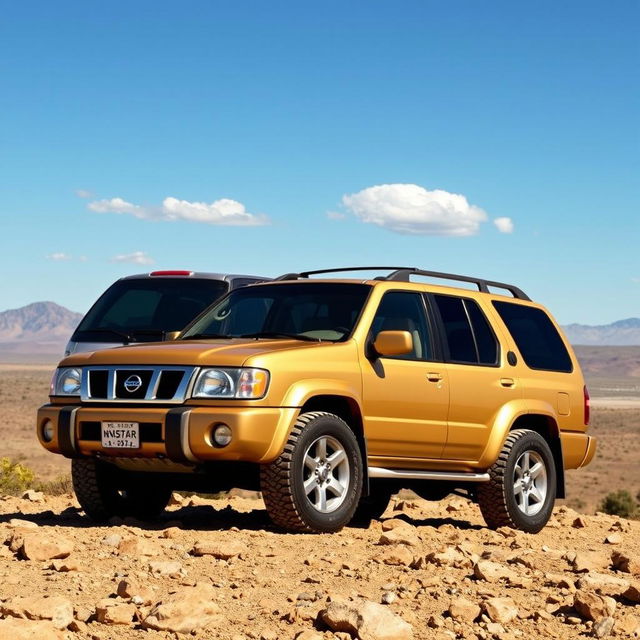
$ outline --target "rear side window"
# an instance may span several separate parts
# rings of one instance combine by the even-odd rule
[[[569,354],[557,330],[546,313],[541,309],[513,303],[494,301],[494,305],[518,347],[525,362],[530,368],[534,369],[563,372],[571,372],[573,367]]]
[[[434,299],[442,321],[449,353],[449,359],[454,362],[470,364],[495,365],[498,359],[498,345],[495,337],[483,313],[475,301],[470,299],[444,295],[433,295]]]

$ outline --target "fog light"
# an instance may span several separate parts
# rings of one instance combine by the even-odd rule
[[[51,420],[47,419],[44,423],[42,427],[41,433],[43,441],[47,443],[51,442],[54,437],[54,426]]]
[[[213,435],[213,439],[215,444],[220,447],[224,447],[228,445],[231,441],[232,437],[232,433],[231,429],[228,425],[224,424],[219,424],[214,428]]]

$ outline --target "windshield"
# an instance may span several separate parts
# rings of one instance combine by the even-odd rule
[[[336,341],[346,339],[352,331],[370,291],[370,285],[344,283],[304,283],[263,285],[235,290],[210,309],[185,332],[183,339],[244,337],[253,338],[294,338],[304,340],[325,340]]]
[[[180,331],[203,310],[227,291],[228,286],[226,282],[212,279],[174,278],[147,278],[141,279],[121,280],[113,284],[98,300],[82,320],[71,339],[77,341],[94,341],[119,343],[162,340],[165,332]]]

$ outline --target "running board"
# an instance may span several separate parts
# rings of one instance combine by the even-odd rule
[[[491,479],[488,473],[476,473],[454,472],[411,470],[401,470],[376,467],[369,467],[368,472],[369,478],[402,479],[431,480],[462,482],[487,482]]]

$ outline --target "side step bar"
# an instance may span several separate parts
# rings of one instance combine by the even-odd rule
[[[443,472],[437,471],[407,470],[390,469],[378,467],[369,467],[368,472],[369,478],[402,479],[431,480],[462,482],[487,482],[491,479],[488,473]]]

